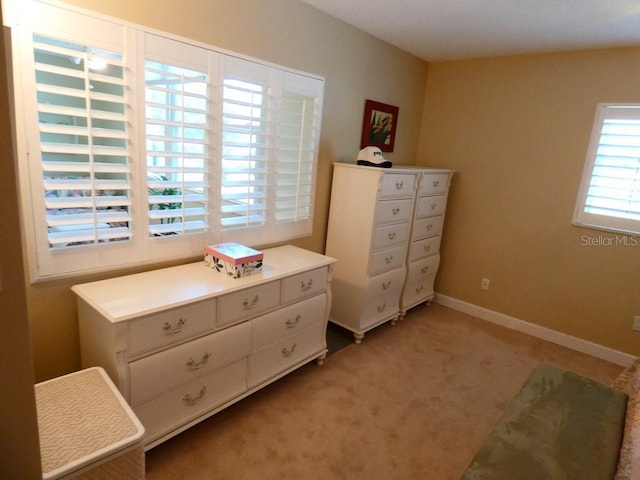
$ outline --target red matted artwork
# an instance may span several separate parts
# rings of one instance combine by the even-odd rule
[[[366,99],[365,104],[363,122],[361,144],[361,148],[368,146],[374,146],[378,147],[384,152],[392,152],[394,148],[395,138],[398,119],[399,108],[394,106]]]

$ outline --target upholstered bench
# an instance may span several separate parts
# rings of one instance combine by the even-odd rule
[[[509,406],[498,424],[478,452],[461,480],[605,480],[640,479],[640,450],[637,444],[639,432],[632,429],[637,412],[639,384],[638,361],[621,374],[611,387],[577,375],[546,363],[539,364]]]

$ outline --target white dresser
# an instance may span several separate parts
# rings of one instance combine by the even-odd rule
[[[291,246],[283,246],[265,250],[262,271],[239,279],[233,279],[211,269],[201,262],[73,286],[78,298],[82,367],[101,366],[106,370],[145,427],[145,449],[156,445],[314,359],[321,364],[327,353],[326,328],[332,296],[330,286],[335,259]]]
[[[409,308],[432,299],[435,276],[439,263],[439,248],[448,190],[453,172],[449,170],[408,167],[380,168],[335,162],[334,169],[326,247],[325,253],[338,260],[333,277],[334,296],[330,316],[331,321],[353,332],[356,343],[360,343],[366,331],[388,321],[394,322],[404,316]]]

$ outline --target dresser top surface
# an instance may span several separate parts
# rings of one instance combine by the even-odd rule
[[[261,271],[236,279],[227,276],[205,265],[203,261],[72,286],[72,290],[82,299],[112,322],[116,323],[140,316],[229,293],[263,283],[278,280],[295,274],[333,264],[336,260],[330,257],[289,245],[264,250],[263,266]]]
[[[338,162],[333,162],[334,166],[366,170],[375,171],[379,171],[383,173],[446,173],[451,174],[456,172],[450,169],[426,167],[427,166],[409,165],[395,165],[390,168],[373,167],[369,166],[358,165],[354,163]]]

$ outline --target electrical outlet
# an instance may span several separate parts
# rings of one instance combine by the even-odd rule
[[[482,278],[481,283],[481,289],[487,291],[489,290],[490,284],[490,279],[488,278]]]
[[[633,319],[633,324],[632,326],[633,330],[640,331],[640,315],[636,315]]]

